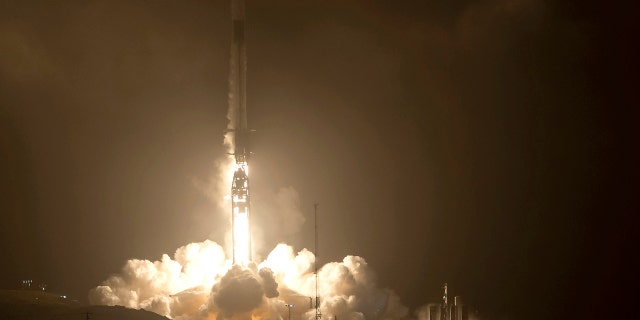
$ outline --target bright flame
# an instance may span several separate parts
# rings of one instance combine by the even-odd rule
[[[234,170],[232,184],[232,218],[233,240],[233,263],[245,266],[251,261],[251,247],[250,224],[250,200],[248,174],[248,166],[246,162],[241,162],[234,165]]]
[[[235,263],[246,266],[250,261],[250,249],[249,222],[248,213],[241,213],[237,212],[238,207],[234,208],[233,237],[234,255]]]

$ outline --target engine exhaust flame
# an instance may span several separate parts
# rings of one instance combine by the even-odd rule
[[[250,213],[249,215],[250,205],[248,171],[248,167],[246,163],[235,163],[231,195],[232,201],[233,257],[233,263],[238,265],[247,266],[251,259]]]

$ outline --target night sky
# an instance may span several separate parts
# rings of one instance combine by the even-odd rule
[[[279,241],[313,249],[313,203],[319,203],[319,261],[339,261],[347,254],[363,256],[374,269],[382,286],[394,289],[409,308],[439,301],[442,283],[491,318],[547,319],[603,316],[623,307],[639,280],[634,260],[638,228],[632,217],[638,213],[638,118],[637,82],[624,80],[638,54],[632,48],[633,9],[578,2],[563,4],[533,0],[443,1],[247,1],[247,16],[249,125],[253,128],[251,172],[255,225],[266,225],[277,216],[264,217],[260,212],[283,187],[295,189],[306,224],[286,229],[287,220],[261,231],[264,242],[257,253],[263,256]],[[65,293],[86,303],[87,292],[132,258],[155,260],[185,244],[209,238],[222,244],[230,213],[221,211],[201,187],[214,180],[215,162],[226,155],[222,143],[226,120],[231,24],[229,1],[0,1],[0,213],[1,288],[17,288],[22,278],[47,282],[51,291]]]

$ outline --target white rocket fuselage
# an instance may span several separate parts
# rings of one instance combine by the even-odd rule
[[[248,162],[250,154],[249,147],[249,130],[247,124],[246,91],[246,71],[247,67],[246,58],[245,29],[245,15],[244,0],[231,0],[232,24],[232,39],[230,69],[230,87],[229,102],[232,113],[234,145],[233,154],[235,158],[234,172],[231,190],[232,206],[232,224],[233,264],[247,265],[251,260],[250,211],[250,199],[248,171]]]

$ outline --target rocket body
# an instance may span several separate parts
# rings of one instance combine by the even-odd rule
[[[231,8],[232,12],[232,42],[230,68],[230,93],[229,100],[233,114],[234,128],[234,154],[237,161],[247,161],[249,156],[249,145],[248,136],[249,132],[247,122],[246,93],[246,77],[247,63],[245,37],[245,17],[244,0],[232,0]]]
[[[233,141],[233,153],[235,160],[233,179],[231,188],[232,208],[232,224],[233,264],[247,265],[251,260],[250,211],[250,193],[248,173],[248,162],[250,154],[249,147],[249,131],[247,123],[246,92],[246,71],[245,16],[244,0],[231,0],[232,24],[232,37],[230,71],[230,86],[229,99],[232,125]]]

